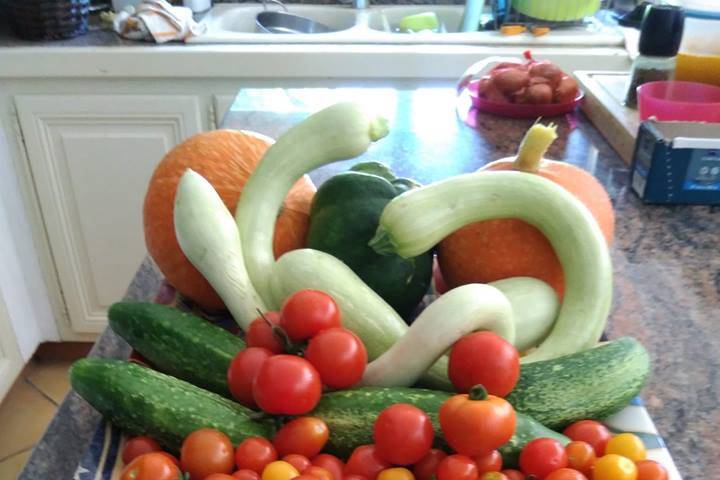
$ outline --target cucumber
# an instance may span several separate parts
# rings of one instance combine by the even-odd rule
[[[111,328],[159,370],[221,395],[232,398],[227,385],[227,372],[230,363],[236,354],[246,346],[243,340],[201,318],[170,307],[151,303],[131,302],[120,302],[112,305],[109,311],[109,323]]]
[[[522,365],[519,380],[515,388],[506,398],[518,411],[529,415],[550,428],[560,429],[575,421],[583,419],[602,419],[622,409],[640,392],[650,371],[649,357],[643,346],[635,338],[623,337],[584,351],[550,360],[540,361]]]
[[[373,443],[373,428],[375,420],[382,410],[396,403],[405,403],[413,405],[425,411],[431,419],[435,430],[436,438],[440,440],[437,446],[446,450],[438,420],[438,413],[442,404],[454,394],[424,389],[406,388],[365,387],[357,389],[333,392],[323,395],[317,407],[310,415],[323,419],[329,428],[330,432],[327,449],[340,456],[348,456],[357,446]],[[545,427],[526,415],[518,414],[516,431],[510,441],[499,449],[503,456],[504,465],[514,465],[523,446],[534,438],[545,437],[554,438],[564,444],[570,442],[568,438]]]
[[[148,435],[155,439],[164,447],[172,451],[178,451],[184,438],[192,432],[201,428],[215,428],[227,434],[235,445],[247,437],[256,436],[271,438],[274,428],[268,423],[255,422],[249,416],[253,411],[232,401],[178,379],[139,365],[117,360],[94,358],[86,358],[75,362],[69,372],[72,388],[107,419],[131,435]]]

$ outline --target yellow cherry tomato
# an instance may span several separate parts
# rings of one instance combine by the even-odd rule
[[[611,438],[606,445],[605,454],[615,454],[623,456],[635,462],[636,462],[646,459],[646,448],[639,437],[630,433],[622,433]]]
[[[593,476],[593,480],[637,480],[637,468],[633,461],[625,457],[615,454],[608,454],[597,460],[594,465]]]
[[[290,463],[283,461],[275,461],[270,463],[264,468],[261,476],[262,480],[290,480],[300,475],[296,468]]]
[[[409,470],[405,468],[391,468],[383,470],[378,476],[376,480],[415,480],[413,473]]]

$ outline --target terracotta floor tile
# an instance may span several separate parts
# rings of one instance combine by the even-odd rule
[[[15,479],[20,472],[32,453],[32,447],[22,452],[0,461],[0,479],[6,480]]]
[[[0,425],[2,429],[0,436],[0,459],[23,451],[31,447],[39,440],[56,411],[56,406],[47,398],[21,376],[16,382],[0,405]]]
[[[36,387],[58,404],[60,404],[69,390],[70,386],[68,376],[68,371],[73,362],[60,360],[54,361],[33,359],[24,370],[23,375]]]

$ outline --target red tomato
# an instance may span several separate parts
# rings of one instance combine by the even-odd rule
[[[441,450],[437,449],[431,449],[429,453],[424,456],[421,460],[414,465],[413,472],[417,480],[431,480],[436,474],[438,465],[443,459],[447,457],[447,454]]]
[[[467,393],[475,385],[482,384],[491,395],[503,397],[509,394],[515,386],[518,380],[520,372],[519,354],[513,345],[494,333],[485,331],[474,333],[465,336],[455,343],[450,354],[448,370],[449,378],[458,392]]]
[[[610,431],[602,423],[592,420],[583,420],[574,423],[567,427],[562,433],[572,440],[588,442],[594,449],[597,457],[605,455],[605,449],[608,442],[612,437]]]
[[[340,327],[336,327],[321,331],[311,339],[305,352],[305,358],[318,370],[323,384],[334,389],[344,389],[350,387],[360,381],[366,368],[367,360],[367,352],[363,343],[353,332]]]
[[[341,326],[340,313],[339,308],[331,296],[321,291],[308,289],[296,292],[286,299],[282,307],[280,324],[292,341],[299,342],[311,338],[321,331],[329,328]]]
[[[143,454],[162,451],[162,449],[158,443],[153,439],[147,436],[140,436],[129,439],[122,450],[122,460],[124,464],[128,464],[134,459]]]
[[[437,480],[478,480],[478,473],[476,465],[471,458],[464,455],[455,454],[457,455],[451,455],[442,460],[438,466],[437,473]]]
[[[547,480],[587,480],[587,477],[580,472],[576,470],[568,468],[562,468],[552,472],[544,478]]]
[[[152,452],[138,456],[127,465],[124,468],[121,473],[121,480],[179,480],[181,472],[177,466],[167,457],[157,452]]]
[[[329,437],[329,429],[323,420],[315,417],[300,417],[285,424],[277,433],[273,441],[273,443],[279,455],[298,454],[302,455],[308,458],[314,457],[320,453],[324,447]]]
[[[233,446],[227,435],[217,430],[205,428],[194,431],[186,437],[182,444],[180,457],[182,469],[190,474],[191,480],[201,480],[213,473],[230,473],[234,471]]]
[[[567,467],[568,463],[567,455],[563,446],[557,440],[549,438],[538,438],[528,442],[522,450],[519,458],[519,462],[522,472],[528,475],[534,475],[540,480],[544,479],[547,475],[556,470]]]
[[[637,480],[668,480],[668,473],[664,466],[657,462],[652,460],[643,460],[636,462],[637,472]]]
[[[478,469],[478,473],[481,474],[488,472],[499,472],[502,468],[502,456],[498,450],[493,450],[488,453],[481,455],[475,457],[474,460]]]
[[[343,476],[343,480],[369,480],[365,477],[360,475],[350,474],[352,475],[347,475]]]
[[[320,377],[316,369],[305,359],[291,355],[276,355],[266,360],[261,367],[253,383],[253,395],[256,403],[264,411],[272,414],[301,415],[310,411],[318,404],[322,391]]]
[[[260,368],[265,361],[273,355],[271,351],[265,348],[255,347],[251,347],[240,351],[233,359],[228,370],[227,376],[229,389],[233,396],[237,401],[250,408],[257,408],[254,400],[252,390],[253,382]]]
[[[299,476],[294,478],[293,480],[317,480],[318,477],[313,476],[313,475],[306,474],[302,474]]]
[[[171,460],[178,468],[181,468],[181,464],[178,458],[171,454],[163,451],[159,452],[156,453],[159,453],[165,456]]]
[[[235,463],[238,469],[247,469],[255,472],[261,474],[266,465],[277,460],[278,456],[273,444],[265,438],[257,437],[251,437],[245,439],[240,443],[235,451]]]
[[[242,469],[234,472],[232,475],[235,479],[240,480],[260,480],[260,475],[252,470],[246,469]]]
[[[501,471],[508,479],[509,480],[525,480],[525,475],[521,472],[517,470],[513,469],[506,469]]]
[[[564,448],[568,457],[568,463],[569,467],[582,473],[588,477],[596,460],[596,455],[594,449],[589,443],[581,441],[572,441]]]
[[[280,314],[277,312],[264,312],[264,318],[261,316],[252,321],[246,333],[245,338],[248,347],[256,347],[268,349],[274,354],[278,354],[285,353],[285,349],[282,340],[273,330],[273,325],[278,325],[280,321]],[[272,324],[271,326],[268,321]]]
[[[311,465],[310,460],[306,456],[297,454],[289,454],[281,458],[281,460],[291,464],[294,467],[301,473]]]
[[[335,476],[327,469],[316,465],[311,465],[301,473],[304,475],[307,475],[313,478],[323,480],[334,480]]]
[[[215,473],[208,476],[203,479],[204,480],[237,480],[235,479],[237,478],[232,475],[219,473]]]
[[[410,465],[422,459],[430,451],[434,436],[433,427],[430,419],[425,412],[414,406],[407,404],[396,404],[384,409],[378,416],[374,425],[375,450],[380,458],[393,465]]]
[[[482,474],[481,475],[480,480],[509,480],[507,476],[502,473],[498,471],[489,471],[491,472],[486,472]]]
[[[345,465],[339,458],[333,455],[327,454],[320,454],[312,459],[312,465],[324,468],[330,472],[335,480],[343,480],[343,472]]]
[[[369,479],[375,479],[380,472],[385,469],[391,467],[390,463],[386,462],[379,456],[375,445],[363,445],[355,449],[348,460],[343,473],[346,475],[354,474],[363,476]]]
[[[456,452],[471,456],[484,454],[506,443],[512,436],[515,430],[516,422],[516,417],[514,409],[505,399],[488,394],[481,384],[472,388],[470,394],[455,395],[444,402],[439,411],[439,422],[447,442]]]

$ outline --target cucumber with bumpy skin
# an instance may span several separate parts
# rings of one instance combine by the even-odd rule
[[[217,326],[213,325],[204,319],[177,309],[157,304],[140,302],[120,302],[112,305],[108,313],[110,326],[114,332],[121,336],[138,352],[159,370],[232,399],[227,384],[227,371],[232,360],[239,351],[245,348],[245,341]]]
[[[646,349],[635,338],[623,337],[584,351],[550,360],[522,364],[519,380],[515,388],[506,398],[518,411],[529,415],[550,428],[562,428],[575,421],[583,419],[602,419],[621,410],[640,392],[650,371],[650,362]]]
[[[216,394],[143,366],[118,360],[95,358],[85,358],[74,363],[70,372],[70,378],[73,389],[107,419],[131,435],[148,435],[157,440],[163,447],[177,452],[186,436],[199,428],[215,428],[227,434],[235,445],[247,437],[256,436],[271,438],[274,428],[269,424],[253,421],[250,417],[252,410]]]
[[[423,389],[405,388],[366,387],[357,389],[333,392],[323,395],[317,407],[310,415],[320,418],[328,425],[330,432],[327,448],[338,455],[345,456],[350,454],[353,449],[361,445],[373,443],[373,428],[375,420],[382,410],[396,403],[405,403],[413,405],[426,412],[432,421],[437,439],[443,439],[438,420],[438,413],[441,406],[453,394],[444,392]],[[547,428],[526,415],[518,414],[517,419],[516,431],[511,440],[499,449],[503,457],[504,465],[513,465],[524,445],[535,438],[546,437],[554,438],[564,444],[570,441],[566,437]],[[440,441],[439,447],[444,447],[444,442]]]

